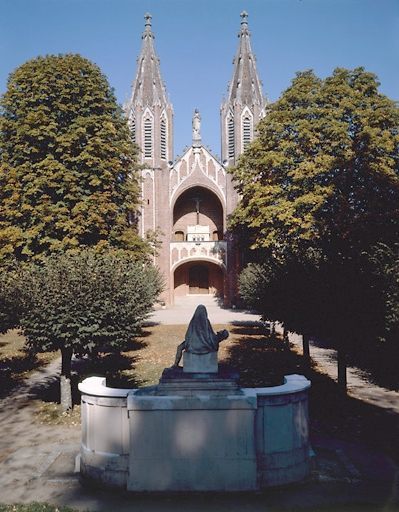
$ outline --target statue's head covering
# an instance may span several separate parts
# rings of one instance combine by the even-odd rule
[[[204,305],[198,305],[188,327],[185,337],[185,351],[197,354],[203,354],[218,351],[219,342],[218,341],[217,336],[213,330],[208,319],[207,311]]]

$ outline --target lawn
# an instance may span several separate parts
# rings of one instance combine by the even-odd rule
[[[105,354],[96,360],[78,363],[80,377],[96,374],[106,376],[108,385],[115,387],[138,387],[157,384],[164,368],[169,367],[174,363],[177,345],[184,339],[187,326],[183,325],[156,325],[146,327],[142,336],[136,339],[131,345],[131,349],[119,355]],[[282,343],[280,339],[274,340],[267,335],[261,325],[240,325],[234,326],[221,324],[212,326],[216,331],[226,329],[230,332],[229,338],[220,344],[219,355],[219,365],[224,366],[231,366],[240,371],[242,386],[262,386],[281,381],[283,374],[297,373],[301,371],[302,360]]]

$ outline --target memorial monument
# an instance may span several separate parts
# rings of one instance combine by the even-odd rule
[[[310,455],[308,419],[308,389],[311,383],[301,375],[286,376],[282,385],[265,388],[240,388],[238,373],[233,370],[219,370],[217,360],[219,343],[228,337],[228,331],[214,332],[207,317],[206,307],[199,305],[189,325],[184,341],[178,346],[175,363],[164,370],[158,385],[129,390],[108,388],[103,377],[91,377],[84,380],[79,386],[82,396],[82,423],[81,474],[84,479],[132,491],[251,491],[298,481],[308,476]],[[183,367],[177,366],[183,354]]]

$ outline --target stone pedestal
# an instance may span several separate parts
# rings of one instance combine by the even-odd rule
[[[184,351],[183,356],[183,371],[186,373],[218,373],[218,361],[217,352],[212,352],[205,354],[195,354],[188,352]]]
[[[305,377],[298,375],[285,376],[283,385],[266,388],[239,388],[237,372],[226,370],[215,373],[185,373],[182,368],[169,368],[163,372],[159,385],[135,390],[117,390],[105,387],[105,379],[91,377],[79,385],[82,396],[82,429],[81,472],[83,477],[108,485],[134,491],[250,491],[300,481],[309,474],[310,451],[307,401],[310,383]]]
[[[130,448],[132,455],[129,464],[128,491],[240,491],[256,489],[257,462],[253,430],[256,407],[256,398],[247,396],[237,396],[213,397],[206,395],[192,397],[182,396],[149,396],[130,394],[128,400],[130,439]]]
[[[166,395],[195,396],[198,394],[205,394],[213,396],[222,396],[240,394],[242,395],[242,391],[239,386],[239,373],[230,369],[224,369],[215,373],[209,373],[201,372],[197,373],[191,372],[184,372],[184,369],[180,368],[166,368],[163,372],[158,386],[154,387],[151,392],[155,395]],[[143,390],[142,392],[148,394],[149,391]]]

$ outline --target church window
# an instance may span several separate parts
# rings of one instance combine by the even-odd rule
[[[130,119],[130,128],[132,136],[133,141],[136,141],[136,120],[134,116],[133,115]]]
[[[167,160],[167,137],[166,122],[165,118],[162,118],[160,124],[160,143],[161,149],[160,147],[161,153],[161,159]]]
[[[243,120],[243,134],[242,138],[243,142],[243,149],[245,150],[247,146],[251,141],[252,137],[251,136],[251,119],[247,115]]]
[[[232,116],[230,116],[228,120],[228,157],[230,158],[234,158],[235,154],[235,133],[234,120]]]
[[[152,158],[153,144],[152,121],[148,116],[144,121],[144,158]]]

